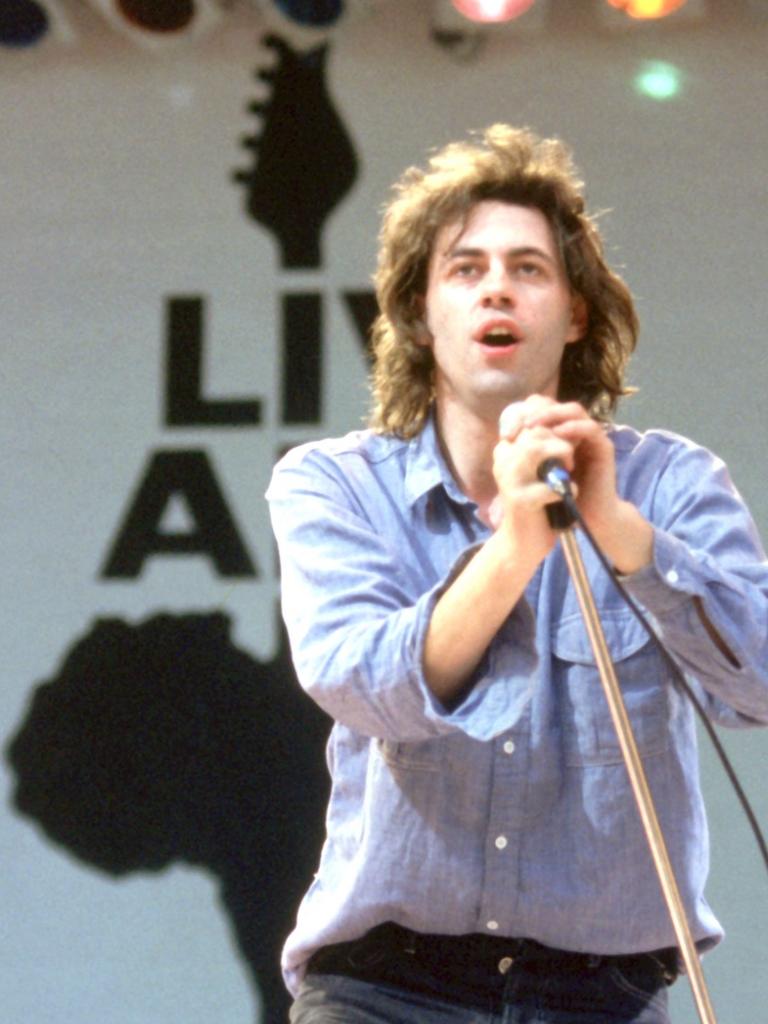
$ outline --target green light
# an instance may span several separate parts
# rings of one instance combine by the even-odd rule
[[[664,101],[675,98],[681,90],[682,74],[676,66],[665,62],[654,61],[644,63],[634,80],[634,87],[639,94],[659,101]]]

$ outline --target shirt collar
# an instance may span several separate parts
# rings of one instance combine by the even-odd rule
[[[437,434],[434,411],[432,407],[423,428],[410,442],[407,453],[405,475],[405,494],[409,507],[415,506],[419,500],[440,486],[452,500],[465,505],[473,504],[459,488],[443,456]]]

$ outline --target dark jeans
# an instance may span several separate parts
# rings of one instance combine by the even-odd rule
[[[604,957],[563,953],[526,941],[490,939],[482,935],[457,938],[417,937],[414,943],[404,930],[388,925],[355,942],[316,953],[290,1016],[291,1024],[669,1024],[666,988],[675,970],[669,953],[624,957]]]

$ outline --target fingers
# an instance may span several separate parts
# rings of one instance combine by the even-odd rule
[[[502,438],[513,442],[524,427],[537,425],[539,417],[552,406],[556,405],[553,399],[539,395],[533,395],[522,401],[513,403],[505,407],[499,421],[499,433]]]
[[[510,404],[503,410],[499,422],[500,437],[510,441],[514,441],[523,429],[534,427],[547,427],[552,429],[570,422],[590,423],[594,422],[581,404],[576,402],[560,403],[549,397],[540,395],[533,395],[523,401]]]
[[[524,401],[511,404],[504,409],[499,422],[500,438],[512,443],[533,431],[543,431],[566,442],[571,446],[567,456],[559,455],[549,456],[562,458],[571,473],[574,469],[574,459],[583,469],[587,463],[609,463],[613,456],[613,449],[608,437],[605,425],[594,419],[580,403],[574,402],[559,403],[547,396],[533,395]]]
[[[505,522],[511,529],[519,529],[521,523],[526,536],[535,534],[535,523],[546,505],[560,500],[559,496],[538,478],[538,469],[546,459],[554,458],[562,462],[571,477],[573,491],[585,520],[597,531],[616,508],[618,499],[614,446],[606,425],[594,419],[578,402],[560,403],[547,396],[534,395],[504,409],[499,424],[501,438],[494,452],[494,473]]]
[[[552,493],[548,485],[541,482],[538,475],[541,464],[548,459],[556,459],[563,463],[570,472],[573,468],[574,454],[573,445],[567,440],[559,437],[550,430],[544,427],[522,428],[512,440],[502,439],[494,450],[494,474],[500,493],[507,495],[522,488],[526,488],[525,504],[539,505],[549,500]]]

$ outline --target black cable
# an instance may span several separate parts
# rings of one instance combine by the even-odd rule
[[[620,581],[616,572],[599,547],[579,511],[573,495],[558,488],[557,492],[561,497],[570,521],[578,523],[591,547],[622,597],[647,634],[655,644],[672,672],[674,682],[692,703],[714,747],[738,798],[752,830],[765,865],[768,871],[768,846],[755,814],[732,765],[718,737],[713,724],[709,719],[698,697],[689,684],[680,668],[635,601]],[[558,506],[547,506],[551,509]]]

